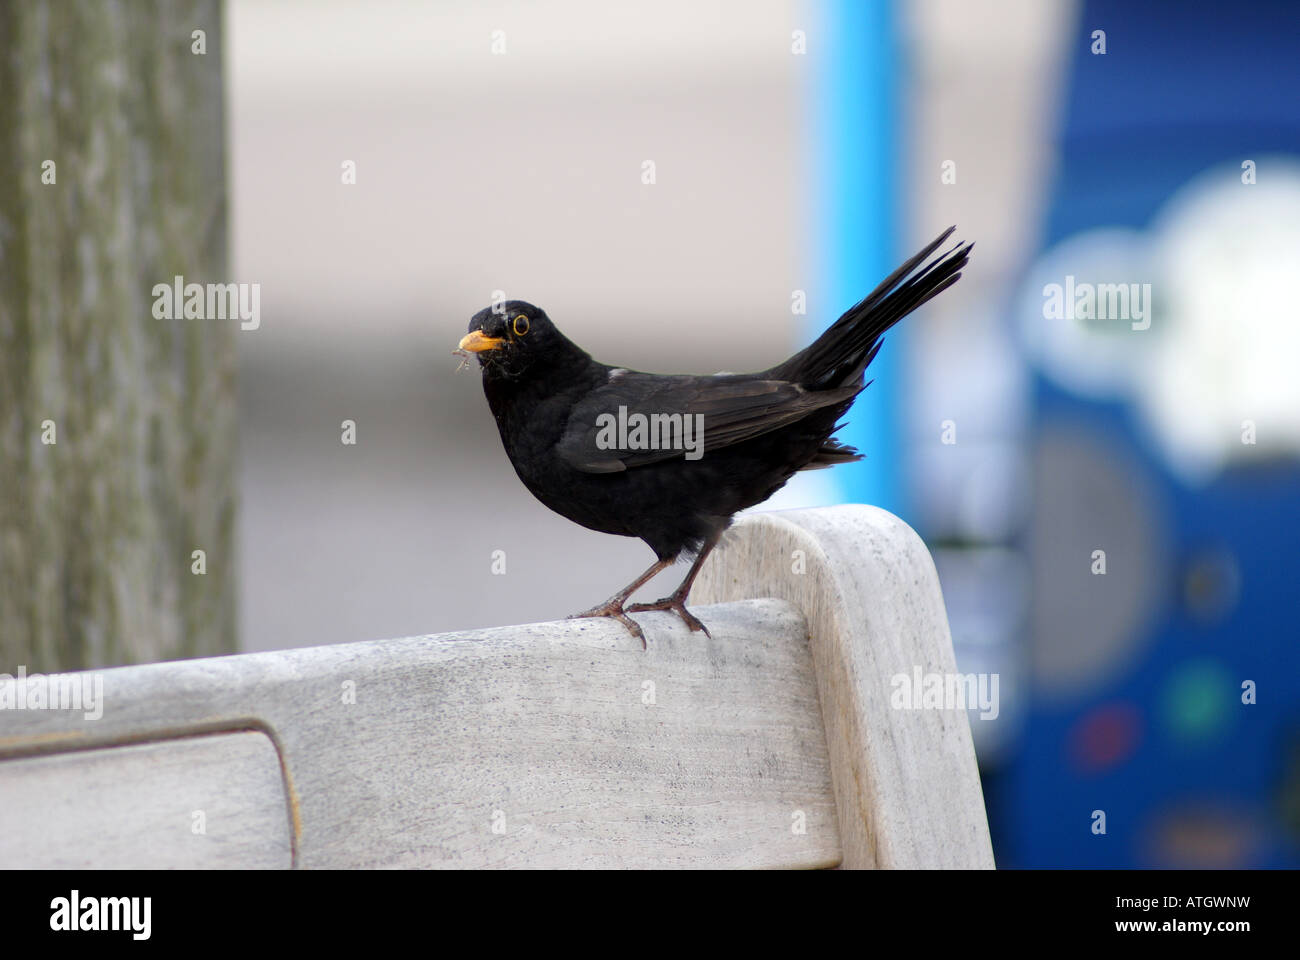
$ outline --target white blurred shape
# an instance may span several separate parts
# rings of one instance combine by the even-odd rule
[[[1141,409],[1152,433],[1175,470],[1189,480],[1204,481],[1229,463],[1300,453],[1300,309],[1293,289],[1300,257],[1300,166],[1293,161],[1260,159],[1258,184],[1243,185],[1236,167],[1214,168],[1175,194],[1153,228],[1153,253],[1168,301],[1168,328],[1147,372],[1136,384]],[[1245,420],[1255,423],[1256,443],[1242,443]]]
[[[1154,321],[1148,330],[1134,330],[1130,319],[1084,320],[1069,316],[1048,316],[1046,288],[1051,284],[1064,289],[1069,284],[1077,289],[1083,284],[1150,284],[1157,304],[1161,291],[1148,256],[1149,239],[1143,232],[1118,228],[1106,228],[1081,232],[1057,244],[1032,265],[1018,296],[1017,311],[1026,348],[1044,375],[1068,391],[1093,399],[1121,395],[1148,364],[1161,332]]]
[[[1155,445],[1172,471],[1189,483],[1205,483],[1230,463],[1300,454],[1300,308],[1291,287],[1300,258],[1300,165],[1286,158],[1262,158],[1258,183],[1243,185],[1236,165],[1215,166],[1175,193],[1146,232],[1106,227],[1074,235],[1043,254],[1030,270],[1017,301],[1021,332],[1029,355],[1046,377],[1068,391],[1090,399],[1126,400],[1134,404]],[[1076,283],[1151,283],[1150,329],[1134,330],[1129,319],[1085,320],[1045,315],[1046,284],[1064,285],[1068,276]],[[1253,422],[1255,443],[1243,443],[1245,421]]]

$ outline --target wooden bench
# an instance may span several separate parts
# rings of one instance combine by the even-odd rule
[[[102,680],[103,717],[86,720],[84,711],[0,709],[0,867],[992,867],[993,859],[967,716],[962,710],[892,708],[891,676],[957,671],[934,564],[919,537],[899,519],[872,507],[843,507],[753,515],[740,520],[700,575],[691,602],[713,635],[690,634],[671,614],[642,614],[649,650],[610,620],[561,621],[429,636],[128,667],[63,677]]]

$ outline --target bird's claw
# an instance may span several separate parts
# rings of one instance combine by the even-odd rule
[[[651,603],[636,603],[626,608],[628,612],[632,613],[654,611],[668,611],[675,612],[682,620],[690,630],[694,632],[701,631],[711,639],[711,634],[702,622],[687,610],[683,598],[675,596],[671,596]]]
[[[643,649],[647,648],[646,638],[641,627],[628,616],[622,603],[611,600],[605,603],[576,614],[571,615],[565,619],[598,618],[613,618],[619,622],[636,638],[642,642]]]

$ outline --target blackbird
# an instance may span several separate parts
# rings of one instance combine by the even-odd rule
[[[645,645],[643,630],[627,614],[653,610],[673,611],[693,630],[709,631],[684,605],[699,568],[737,512],[766,500],[797,471],[859,460],[862,455],[832,437],[856,396],[865,388],[864,372],[881,347],[881,335],[922,304],[957,281],[972,245],[959,246],[930,259],[956,227],[950,227],[844,314],[809,347],[764,372],[707,376],[648,374],[598,362],[561,333],[542,309],[520,300],[507,301],[475,313],[457,350],[479,359],[484,391],[509,459],[526,488],[548,508],[591,530],[644,539],[658,558],[640,577],[599,605],[572,617],[614,617]],[[694,554],[694,563],[678,588],[660,601],[624,606],[629,596],[683,554]]]

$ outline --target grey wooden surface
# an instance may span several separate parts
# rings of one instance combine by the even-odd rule
[[[146,868],[284,868],[291,864],[290,830],[278,755],[270,739],[260,732],[238,732],[24,758],[0,763],[0,867],[24,866],[51,869],[78,869],[120,864]]]
[[[923,673],[956,674],[956,663],[934,562],[920,537],[896,516],[869,505],[844,506],[765,513],[743,517],[728,533],[727,549],[712,553],[695,585],[694,600],[707,603],[755,595],[789,600],[806,615],[832,766],[845,867],[991,868],[994,864],[977,764],[965,710],[897,709],[891,706],[891,678],[920,666]]]
[[[75,790],[89,800],[65,809],[66,825],[12,823],[0,835],[0,865],[43,866],[53,847],[73,846],[58,858],[75,857],[100,794],[137,769],[120,744],[227,730],[264,729],[277,745],[284,766],[281,784],[242,778],[243,789],[258,791],[256,806],[279,803],[297,864],[304,867],[829,866],[841,859],[827,755],[803,616],[785,602],[759,600],[710,608],[711,641],[666,617],[647,618],[649,650],[613,621],[576,621],[104,670],[104,715],[94,722],[64,711],[0,711],[0,758],[73,750],[98,759],[61,780],[3,773],[15,760],[0,759],[0,809],[31,808],[61,791]],[[182,764],[156,767],[149,791],[161,797],[175,793],[189,775]],[[188,819],[191,807],[217,803],[230,786],[212,780],[208,798],[178,797],[171,816]],[[98,866],[144,866],[154,861],[106,845]],[[14,796],[35,786],[36,798]]]
[[[713,635],[692,634],[670,613],[641,614],[648,650],[612,620],[563,621],[421,637],[102,670],[103,716],[93,721],[74,711],[0,709],[0,866],[286,865],[308,867],[654,867],[991,866],[992,860],[966,715],[889,710],[880,699],[890,673],[952,666],[951,644],[933,567],[919,538],[894,517],[865,507],[766,515],[741,521],[731,546],[706,568],[696,593],[735,601],[694,608]],[[807,572],[785,578],[793,548],[808,551]],[[192,835],[193,811],[206,811],[207,837]]]

